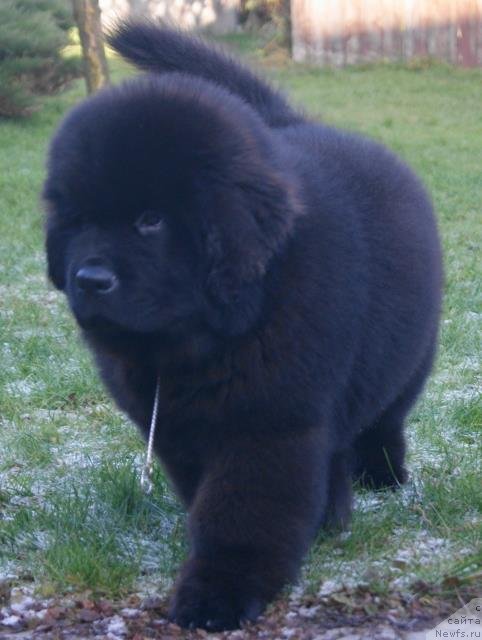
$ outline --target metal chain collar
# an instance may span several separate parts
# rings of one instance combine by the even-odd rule
[[[153,488],[153,483],[152,479],[153,475],[153,446],[158,415],[160,388],[160,380],[158,376],[156,383],[155,395],[151,419],[148,442],[145,463],[141,473],[140,485],[146,495],[151,495]]]

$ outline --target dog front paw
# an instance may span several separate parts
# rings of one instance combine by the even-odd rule
[[[211,631],[221,631],[239,628],[244,622],[252,622],[260,615],[265,605],[261,600],[247,591],[243,586],[242,576],[235,577],[215,570],[211,574],[205,570],[200,572],[186,570],[173,596],[169,613],[169,619],[180,626],[186,628],[201,628]]]

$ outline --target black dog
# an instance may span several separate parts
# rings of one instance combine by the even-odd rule
[[[110,41],[123,56],[153,73],[92,96],[66,116],[51,145],[45,193],[48,211],[47,246],[50,279],[65,293],[112,396],[145,433],[148,427],[159,377],[160,407],[155,449],[187,508],[192,547],[172,601],[171,618],[181,625],[223,630],[255,618],[286,582],[294,580],[304,555],[320,526],[345,525],[350,515],[353,476],[376,488],[405,482],[403,422],[429,372],[435,351],[440,304],[441,262],[438,237],[429,199],[414,174],[386,149],[366,139],[311,122],[291,108],[282,97],[226,55],[197,40],[154,25],[122,25]]]

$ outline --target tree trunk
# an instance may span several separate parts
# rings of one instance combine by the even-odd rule
[[[281,5],[280,10],[282,43],[289,51],[291,56],[292,50],[292,34],[291,11],[291,0],[281,0],[280,5]]]
[[[75,20],[79,31],[83,55],[84,67],[84,72],[88,94],[93,93],[105,85],[109,83],[109,72],[106,59],[103,40],[102,27],[100,17],[100,9],[98,0],[72,0]]]

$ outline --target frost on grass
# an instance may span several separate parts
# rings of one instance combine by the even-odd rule
[[[444,399],[446,403],[451,404],[456,400],[467,401],[474,400],[480,398],[482,391],[482,382],[480,385],[476,384],[466,384],[463,388],[459,389],[448,390],[446,391]]]
[[[15,380],[6,384],[5,387],[5,391],[9,394],[16,398],[20,398],[31,395],[32,393],[37,391],[41,391],[45,389],[45,384],[41,381],[35,381],[31,379],[22,379],[20,380]]]
[[[18,575],[32,572],[41,579],[44,574],[42,557],[54,557],[62,572],[62,554],[67,553],[66,562],[71,560],[68,549],[82,540],[85,547],[96,553],[100,541],[109,540],[108,561],[105,571],[117,572],[125,564],[137,565],[143,589],[166,586],[170,583],[173,552],[177,554],[174,531],[177,526],[179,509],[171,496],[164,493],[164,480],[160,477],[157,494],[148,501],[142,494],[138,483],[144,456],[144,445],[134,426],[106,403],[74,410],[33,408],[8,420],[0,418],[0,437],[4,445],[5,458],[0,462],[0,499],[3,505],[0,520],[0,539],[7,537],[11,542],[0,551],[0,570]],[[13,562],[18,557],[24,558],[21,562]]]

